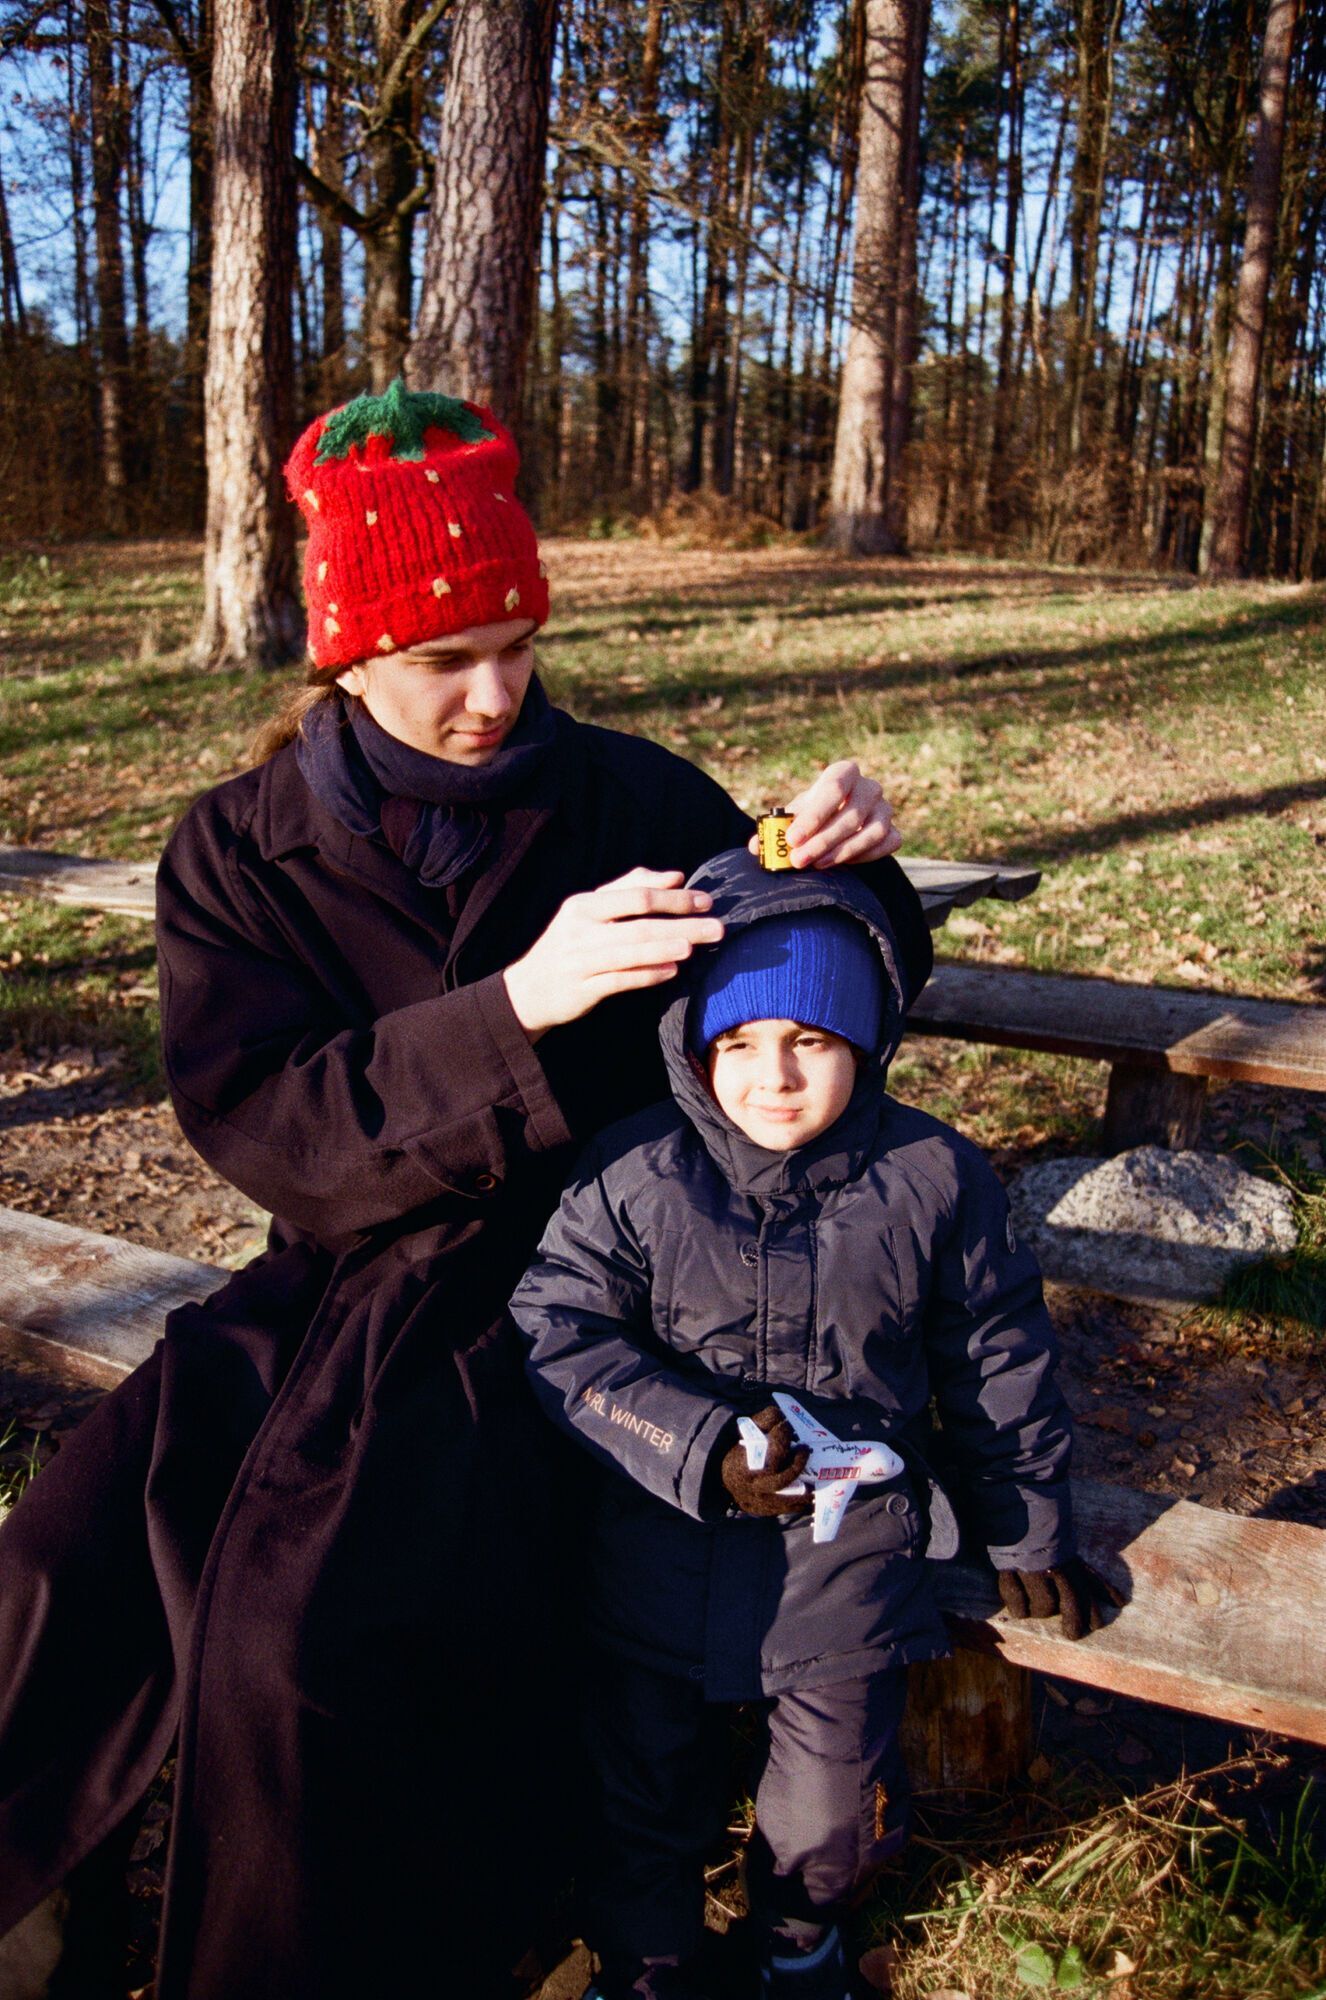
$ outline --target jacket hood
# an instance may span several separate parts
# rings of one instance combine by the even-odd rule
[[[685,965],[660,1024],[660,1040],[674,1098],[733,1187],[753,1193],[771,1193],[804,1185],[826,1186],[852,1179],[877,1129],[879,1105],[887,1068],[902,1036],[907,1008],[924,983],[928,967],[908,963],[881,904],[851,869],[765,871],[746,848],[733,848],[713,857],[692,874],[688,887],[705,890],[713,899],[712,914],[724,920],[726,937],[765,919],[818,908],[835,909],[861,922],[874,941],[882,960],[884,979],[879,1038],[862,1067],[850,1104],[834,1124],[805,1146],[783,1155],[757,1146],[720,1110],[690,1052],[687,1030],[693,996],[719,945],[699,952]]]

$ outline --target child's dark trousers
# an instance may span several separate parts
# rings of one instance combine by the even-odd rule
[[[703,1868],[730,1809],[730,1704],[708,1702],[698,1684],[612,1655],[599,1655],[587,1706],[587,1751],[598,1800],[586,1901],[586,1937],[603,1959],[607,1985],[641,1964],[683,1964],[699,1949],[703,1930]],[[863,1679],[782,1693],[759,1704],[762,1735],[755,1799],[756,1824],[745,1853],[745,1885],[752,1916],[770,1949],[811,1950],[906,1836],[907,1782],[898,1744],[907,1670],[894,1667]]]

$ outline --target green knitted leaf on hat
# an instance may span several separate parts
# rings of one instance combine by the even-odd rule
[[[393,458],[417,462],[425,457],[424,432],[433,427],[448,429],[464,443],[475,443],[495,438],[470,407],[458,399],[439,394],[409,391],[398,376],[381,397],[364,393],[329,416],[314,462],[319,465],[347,458],[353,445],[364,446],[371,435],[391,438]]]

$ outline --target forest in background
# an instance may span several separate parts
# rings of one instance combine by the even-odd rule
[[[190,0],[1,0],[0,22],[0,528],[8,537],[201,529],[222,482],[218,438],[250,427],[264,442],[263,482],[309,414],[405,370],[412,384],[488,393],[519,431],[526,497],[543,525],[616,532],[643,518],[729,534],[817,530],[842,549],[985,548],[1052,559],[1310,579],[1326,571],[1326,93],[1326,0],[631,0]],[[206,408],[209,342],[238,275],[264,294],[265,332],[228,346],[265,355],[262,410]],[[243,88],[267,77],[266,127],[235,140],[221,65],[255,31]],[[227,208],[222,185],[247,144],[249,191]],[[1220,552],[1222,493],[1244,512]],[[245,211],[263,250],[239,249]]]

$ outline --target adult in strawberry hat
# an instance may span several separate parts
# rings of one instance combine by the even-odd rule
[[[549,703],[535,673],[534,636],[548,614],[547,584],[532,525],[515,497],[516,448],[489,411],[396,386],[319,418],[297,443],[287,474],[308,526],[309,678],[266,735],[257,767],[200,797],[174,832],[160,867],[158,925],[165,1063],[180,1123],[208,1162],[273,1214],[268,1250],[204,1303],[171,1314],[155,1355],[101,1404],[0,1528],[0,1932],[129,1817],[174,1741],[178,1774],[157,1989],[159,2000],[333,2000],[431,1982],[474,2000],[515,1992],[562,1866],[574,1795],[575,1585],[562,1526],[577,1497],[530,1407],[504,1311],[584,1139],[663,1091],[656,1018],[675,967],[722,928],[685,879],[704,857],[748,838],[751,822],[711,780],[657,744],[579,723]],[[929,964],[925,928],[879,788],[848,761],[831,766],[793,803],[796,864],[860,863],[918,965]]]

